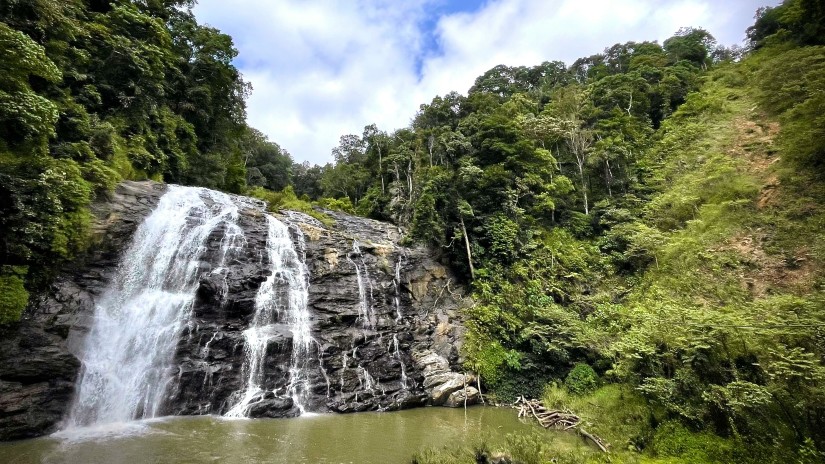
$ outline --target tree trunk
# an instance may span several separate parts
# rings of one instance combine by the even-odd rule
[[[577,154],[577,165],[580,176],[581,185],[584,204],[584,211],[586,215],[589,215],[589,208],[587,191],[587,187],[583,171],[584,157]]]
[[[611,198],[613,197],[612,193],[612,189],[611,186],[613,177],[611,169],[609,164],[609,160],[605,157],[605,180],[608,191],[608,193]]]
[[[380,145],[377,145],[377,148],[379,156],[379,175],[381,179],[382,195],[386,194],[385,193],[385,184],[383,176],[382,159],[382,154]]]
[[[410,201],[412,201],[413,191],[412,174],[411,176],[412,170],[412,162],[411,159],[408,163],[408,168],[407,175],[409,191],[409,197]]]
[[[460,216],[460,224],[462,228],[462,232],[468,257],[468,262],[471,274],[471,278],[474,279],[474,267],[472,262],[472,258],[470,244],[467,232],[463,218],[463,216]]]

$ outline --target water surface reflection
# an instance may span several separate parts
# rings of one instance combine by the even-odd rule
[[[345,415],[308,415],[293,419],[232,420],[218,417],[175,417],[111,426],[62,432],[51,437],[0,444],[0,461],[16,464],[114,464],[205,463],[226,462],[249,463],[408,463],[413,454],[426,448],[456,445],[482,436],[489,436],[491,440],[502,440],[506,433],[529,430],[534,426],[518,421],[515,410],[480,407],[466,409],[425,408],[389,413],[364,413]]]

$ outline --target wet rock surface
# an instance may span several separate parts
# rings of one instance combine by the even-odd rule
[[[308,307],[311,318],[312,349],[303,367],[307,385],[300,404],[306,411],[347,413],[374,410],[391,410],[443,403],[454,390],[451,383],[443,399],[433,403],[430,392],[444,382],[456,380],[451,376],[427,380],[428,373],[414,361],[415,353],[424,352],[439,359],[440,375],[460,367],[461,326],[457,318],[460,307],[468,302],[448,270],[434,259],[429,249],[399,246],[402,233],[393,225],[328,211],[336,225],[328,227],[304,214],[285,211],[278,218],[288,224],[307,266],[309,284]],[[178,348],[179,380],[169,404],[169,414],[226,414],[244,390],[244,333],[254,316],[256,292],[268,273],[259,253],[266,246],[266,227],[252,208],[241,213],[246,245],[243,252],[223,271],[202,276],[190,326],[185,329]],[[264,368],[266,373],[265,386],[279,400],[287,400],[291,376],[292,334],[285,323],[270,330]],[[282,417],[279,406],[262,401],[252,402],[247,415],[259,417]],[[219,251],[220,233],[211,242],[210,253]],[[204,261],[215,261],[207,252]]]
[[[313,349],[301,367],[306,384],[299,403],[287,393],[291,378],[292,334],[288,323],[276,324],[268,329],[264,363],[266,391],[252,401],[246,413],[251,417],[292,417],[305,411],[346,413],[373,410],[394,410],[431,404],[457,406],[474,402],[473,378],[461,374],[459,354],[462,337],[459,309],[470,303],[457,281],[428,248],[400,246],[403,232],[393,225],[336,212],[326,212],[336,222],[329,227],[302,213],[284,212],[278,218],[289,225],[293,241],[304,256],[309,280],[308,301]],[[97,298],[113,276],[120,257],[140,222],[152,211],[166,186],[150,182],[125,182],[108,198],[95,205],[94,244],[88,253],[62,271],[48,292],[34,301],[22,322],[0,334],[0,440],[38,436],[55,430],[71,403],[80,366],[78,356]],[[237,220],[243,231],[242,247],[219,267],[221,244],[227,237],[224,228],[214,230],[199,264],[198,287],[190,321],[180,335],[175,360],[176,380],[169,390],[165,414],[224,414],[238,401],[246,383],[244,331],[249,328],[255,313],[257,291],[271,272],[266,261],[267,225],[260,203],[248,199]]]
[[[70,406],[75,390],[75,384],[81,364],[76,355],[94,309],[94,302],[111,279],[118,264],[121,252],[126,248],[136,228],[155,206],[166,189],[165,185],[147,182],[124,182],[110,195],[92,205],[95,220],[92,225],[91,240],[87,251],[75,261],[67,265],[44,294],[32,298],[32,302],[19,323],[0,329],[0,439],[7,440],[39,436],[54,431]]]

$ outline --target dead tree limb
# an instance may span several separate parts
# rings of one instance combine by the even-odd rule
[[[603,452],[608,452],[608,445],[603,439],[588,432],[580,427],[582,421],[580,417],[570,411],[553,410],[547,409],[541,401],[533,399],[529,400],[523,396],[519,396],[513,405],[513,407],[519,410],[518,417],[532,417],[545,429],[553,428],[565,431],[574,431],[585,439],[591,441]]]

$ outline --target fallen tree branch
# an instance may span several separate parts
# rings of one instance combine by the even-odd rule
[[[578,428],[577,431],[578,434],[590,440],[603,452],[608,452],[607,447],[601,438],[595,436],[580,428]]]
[[[603,452],[608,452],[608,445],[603,439],[588,432],[580,427],[582,421],[581,418],[570,411],[552,410],[546,408],[541,401],[533,399],[529,400],[523,396],[519,396],[513,405],[513,407],[519,410],[518,415],[519,418],[531,416],[545,429],[553,428],[560,429],[564,431],[574,431],[584,438],[591,441]]]

